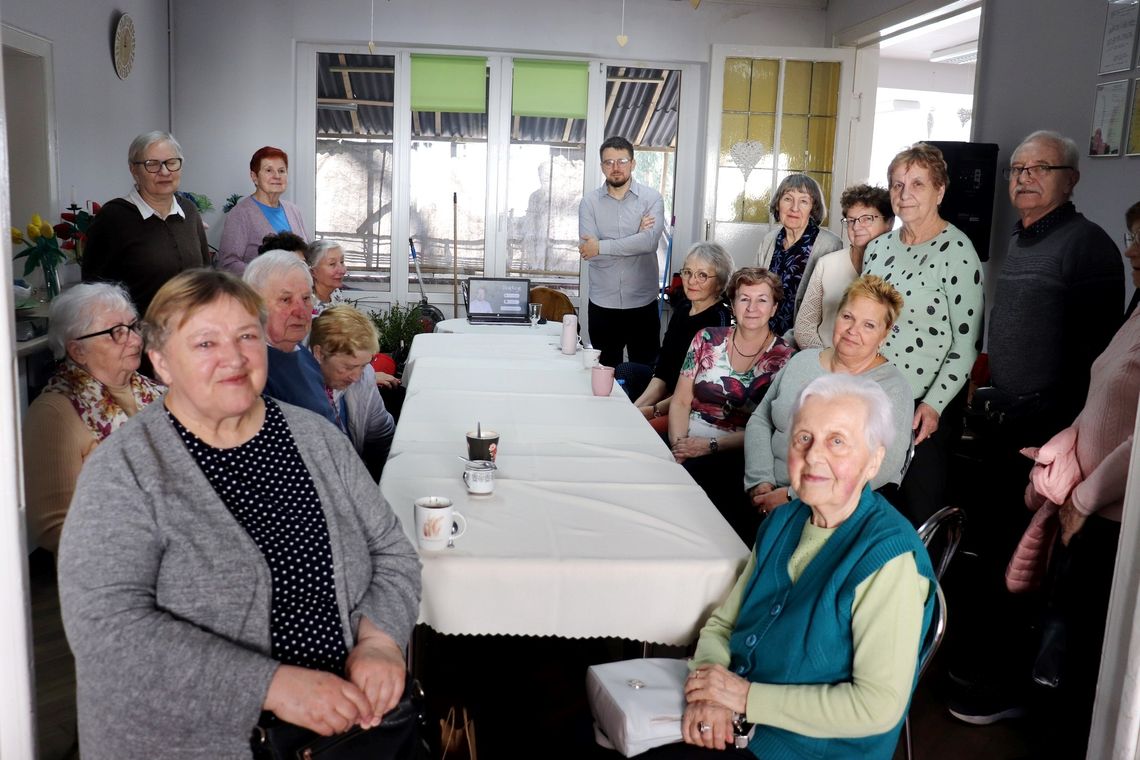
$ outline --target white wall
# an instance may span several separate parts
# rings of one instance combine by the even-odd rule
[[[80,204],[88,199],[103,201],[122,194],[131,186],[125,158],[130,141],[142,131],[168,128],[168,69],[167,6],[165,0],[6,0],[0,8],[0,21],[52,41],[59,172],[54,208],[40,211],[57,213],[68,203],[71,185]],[[124,82],[115,75],[111,54],[112,26],[120,11],[130,13],[138,35],[133,73]],[[193,184],[193,166],[187,165],[187,184]],[[19,119],[20,113],[9,113],[9,119]]]
[[[190,162],[208,164],[194,182],[184,179],[184,186],[209,194],[218,206],[229,194],[249,192],[248,161],[253,151],[268,143],[291,152],[312,147],[295,145],[296,109],[313,107],[295,102],[294,42],[320,42],[363,45],[368,42],[369,0],[331,3],[312,0],[199,0],[175,3],[175,125]],[[793,8],[759,8],[741,4],[707,3],[694,12],[688,3],[659,0],[627,0],[625,33],[630,39],[624,49],[614,40],[621,26],[621,4],[616,0],[419,0],[377,1],[376,6],[376,44],[396,47],[423,46],[589,56],[631,61],[697,62],[707,64],[713,43],[823,46],[825,12]],[[215,243],[220,234],[221,210],[205,216],[215,223],[209,237]],[[699,152],[703,150],[704,138],[703,134],[680,136]],[[688,213],[678,210],[678,218],[700,219],[699,207]],[[707,90],[707,66],[702,73],[701,92]]]

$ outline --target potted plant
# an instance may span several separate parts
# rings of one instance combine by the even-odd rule
[[[391,355],[397,366],[397,376],[401,375],[414,337],[425,331],[419,306],[403,306],[394,303],[387,311],[369,311],[369,316],[377,330],[381,352]]]
[[[90,212],[75,205],[68,206],[68,210],[59,214],[60,221],[55,227],[57,237],[64,242],[58,246],[71,254],[71,261],[64,264],[67,268],[79,268],[83,263],[83,253],[87,251],[87,230],[91,225],[102,206],[92,201]],[[79,276],[77,272],[74,277],[75,281],[79,281]]]

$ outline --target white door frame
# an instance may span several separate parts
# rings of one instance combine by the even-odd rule
[[[0,470],[0,545],[0,618],[8,622],[0,628],[0,696],[0,758],[36,757],[34,667],[32,643],[25,518],[19,421],[20,417],[17,358],[14,342],[14,305],[12,288],[2,288],[0,292],[0,307],[6,338],[0,342],[0,362],[5,368],[5,380],[0,383],[0,407],[7,411],[0,415]],[[10,227],[10,196],[7,154],[7,126],[9,115],[0,108],[0,202],[0,230]],[[47,81],[52,83],[51,42],[5,26],[3,30],[3,44],[19,41],[45,42],[36,55],[44,53]],[[0,247],[0,278],[11,283],[13,272],[11,236],[4,235]],[[56,182],[54,114],[53,98],[49,90],[47,99],[50,121],[48,125],[53,194],[54,201]],[[3,93],[3,80],[0,76],[0,97]]]

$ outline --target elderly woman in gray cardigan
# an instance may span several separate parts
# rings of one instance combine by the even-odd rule
[[[254,291],[231,274],[194,269],[171,280],[160,290],[147,313],[146,330],[151,361],[170,389],[162,404],[152,404],[97,449],[81,474],[62,539],[59,568],[61,604],[66,633],[76,659],[79,732],[84,758],[249,758],[250,734],[264,712],[324,735],[377,725],[402,695],[405,673],[404,652],[419,609],[420,569],[416,553],[345,436],[318,415],[262,396],[266,370],[263,305]]]

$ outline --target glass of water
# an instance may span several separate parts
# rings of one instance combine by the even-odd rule
[[[536,328],[539,320],[540,320],[542,311],[542,305],[539,303],[530,303],[528,307],[529,317],[532,327]]]

